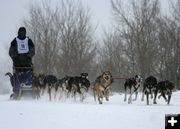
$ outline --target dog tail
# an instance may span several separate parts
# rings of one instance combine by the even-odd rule
[[[13,86],[13,75],[9,72],[8,71],[5,75],[5,76],[9,76],[10,78],[11,85]]]
[[[14,76],[9,72],[8,71],[5,75],[5,76],[9,76],[10,78]]]

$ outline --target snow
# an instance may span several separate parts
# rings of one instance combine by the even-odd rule
[[[140,102],[141,94],[139,94],[138,99],[131,104],[123,101],[124,95],[125,94],[115,93],[111,96],[109,102],[105,102],[101,105],[94,101],[92,95],[88,95],[84,102],[80,102],[78,98],[75,102],[73,99],[64,100],[54,100],[50,102],[47,97],[44,97],[39,100],[27,100],[23,99],[19,101],[13,100],[9,100],[9,95],[0,95],[0,129],[146,129],[165,129],[165,114],[176,114],[180,113],[180,91],[173,93],[171,104],[167,106],[163,99],[157,100],[158,104],[156,106],[151,103],[148,107],[145,102]]]

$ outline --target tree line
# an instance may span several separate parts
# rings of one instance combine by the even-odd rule
[[[169,14],[164,14],[161,8],[161,4],[159,0],[132,0],[127,8],[124,4],[122,0],[110,0],[111,6],[111,13],[113,17],[112,23],[113,29],[109,31],[104,31],[100,40],[95,36],[96,28],[92,23],[92,17],[90,14],[90,9],[84,7],[80,1],[68,0],[61,0],[59,4],[55,5],[57,6],[53,8],[49,2],[45,1],[40,4],[34,4],[30,6],[29,13],[29,17],[24,18],[23,23],[28,30],[28,34],[34,42],[36,47],[36,54],[34,60],[34,66],[37,71],[49,74],[55,74],[58,78],[68,75],[78,75],[83,72],[89,73],[90,79],[92,81],[104,70],[110,70],[115,77],[131,77],[136,74],[140,74],[145,78],[150,75],[156,76],[160,80],[169,80],[173,81],[178,89],[180,89],[180,12],[180,0],[176,0],[176,2],[169,1]],[[121,89],[124,80],[120,80],[116,84],[115,89]]]

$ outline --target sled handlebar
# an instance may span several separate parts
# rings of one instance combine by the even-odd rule
[[[13,69],[32,69],[34,67],[14,67],[13,65]]]

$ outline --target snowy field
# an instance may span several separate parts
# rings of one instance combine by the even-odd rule
[[[9,100],[9,95],[0,95],[0,129],[164,129],[165,119],[165,114],[176,114],[180,113],[180,91],[173,93],[172,100],[170,105],[166,105],[163,99],[157,100],[158,104],[156,105],[152,105],[152,99],[150,104],[148,107],[145,103],[140,101],[141,93],[138,97],[138,100],[130,104],[123,102],[124,94],[115,93],[111,96],[109,102],[105,102],[100,106],[97,101],[96,103],[91,95],[87,97],[84,102],[80,102],[77,97],[77,101],[72,100],[50,101],[49,102],[47,98],[43,98],[39,101],[35,100],[25,100],[15,101]]]

